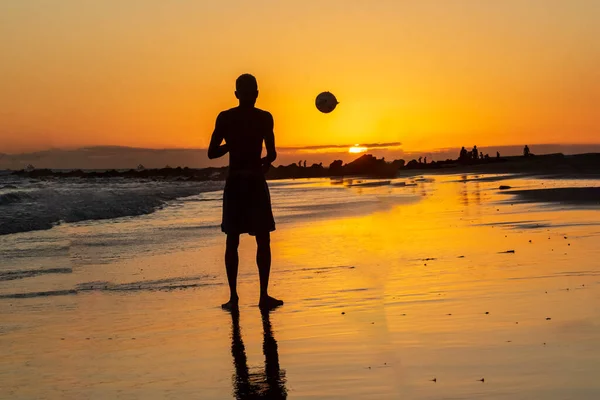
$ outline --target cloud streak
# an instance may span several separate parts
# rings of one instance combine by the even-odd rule
[[[339,144],[319,145],[309,146],[287,147],[278,147],[278,151],[283,152],[300,152],[304,153],[309,152],[345,152],[351,147],[355,146],[355,142],[351,144]],[[359,147],[365,147],[369,149],[395,149],[399,148],[403,144],[400,142],[389,142],[387,143],[361,143]]]

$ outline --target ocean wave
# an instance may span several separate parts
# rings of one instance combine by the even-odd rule
[[[72,273],[72,268],[51,268],[49,269],[40,269],[20,270],[0,272],[0,281],[5,281],[21,279],[33,277],[45,274],[57,274]]]
[[[0,194],[0,235],[4,235],[37,230],[49,229],[61,223],[71,223],[92,220],[101,220],[149,214],[165,206],[171,201],[221,189],[223,184],[219,182],[155,182],[143,181],[137,182],[107,181],[100,183],[91,183],[54,181],[25,191],[17,190]]]
[[[222,197],[220,198],[196,198],[184,199],[185,202],[209,202],[218,201],[222,201]]]
[[[76,290],[70,289],[72,290],[59,290],[47,291],[31,292],[8,294],[0,294],[0,299],[15,299],[32,298],[39,297],[60,296],[78,294]]]
[[[19,202],[31,200],[32,198],[31,194],[27,192],[21,192],[17,191],[1,194],[0,195],[0,206],[7,205]]]
[[[147,280],[124,283],[115,283],[107,281],[98,281],[81,283],[70,289],[26,292],[5,294],[0,294],[0,299],[19,299],[43,297],[58,296],[75,295],[94,291],[109,292],[171,291],[178,290],[193,289],[201,287],[222,285],[222,282],[217,281],[215,276],[202,275],[200,276],[178,277],[154,280]]]
[[[107,281],[97,281],[78,284],[75,289],[79,292],[88,291],[117,291],[121,292],[134,291],[160,291],[193,288],[205,286],[221,285],[223,283],[215,281],[216,277],[204,275],[202,276],[178,277],[153,280],[147,280],[124,283],[114,283]]]

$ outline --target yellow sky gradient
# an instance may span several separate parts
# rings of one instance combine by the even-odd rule
[[[3,0],[0,4],[0,153],[95,145],[117,145],[158,148],[171,147],[207,147],[217,112],[235,105],[234,79],[247,71],[257,76],[261,93],[257,105],[274,113],[278,146],[296,146],[353,143],[401,142],[407,151],[477,144],[481,146],[529,143],[600,143],[600,0],[409,1],[397,0],[267,0],[199,0],[195,1],[123,0]],[[320,114],[314,106],[315,95],[324,90],[332,91],[341,103],[332,114]]]

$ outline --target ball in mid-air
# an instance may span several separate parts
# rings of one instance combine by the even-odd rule
[[[317,109],[323,113],[329,113],[333,111],[336,107],[338,103],[337,99],[332,93],[328,92],[321,92],[316,98],[315,102]]]

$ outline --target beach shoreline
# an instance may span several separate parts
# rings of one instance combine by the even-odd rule
[[[258,308],[258,281],[253,238],[243,236],[240,247],[239,320],[219,308],[228,296],[223,261],[224,237],[219,230],[220,204],[218,192],[208,192],[145,216],[59,225],[49,230],[1,236],[4,279],[0,281],[0,356],[1,398],[243,398],[250,393],[302,399],[463,398],[531,399],[596,398],[600,391],[595,372],[600,364],[599,310],[595,305],[600,297],[597,238],[600,233],[599,210],[566,205],[552,206],[506,199],[511,190],[598,186],[598,181],[552,180],[474,175],[418,175],[406,185],[358,186],[332,185],[329,180],[273,181],[271,190],[278,229],[272,234],[273,264],[270,292],[287,303],[264,319]],[[499,191],[500,184],[515,188]]]

